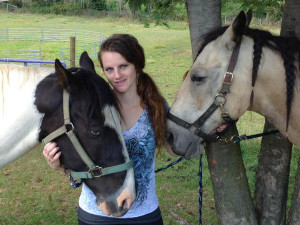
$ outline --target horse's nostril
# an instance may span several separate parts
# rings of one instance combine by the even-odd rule
[[[173,138],[174,140],[173,134],[169,132],[167,132],[167,140],[169,143],[173,143]]]
[[[124,200],[123,201],[121,205],[121,208],[124,210],[128,210],[129,208],[129,206],[126,199]]]
[[[129,210],[130,206],[130,205],[126,199],[124,200],[123,200],[121,204],[118,208],[118,216],[122,216],[123,215]]]

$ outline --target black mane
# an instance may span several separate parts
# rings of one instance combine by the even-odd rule
[[[295,37],[290,37],[276,36],[267,31],[258,29],[246,28],[244,35],[250,37],[254,40],[253,51],[253,57],[252,80],[252,87],[254,87],[257,76],[257,72],[259,67],[262,53],[262,49],[264,46],[269,48],[280,53],[284,62],[284,66],[286,73],[286,106],[287,110],[286,127],[286,131],[288,128],[289,119],[294,93],[294,89],[296,74],[295,60],[297,60],[300,69],[300,40]],[[200,45],[199,50],[197,54],[197,58],[207,44],[216,39],[224,33],[229,26],[223,26],[223,27],[213,30],[209,32],[204,35]]]
[[[68,70],[75,72],[72,78],[74,82],[72,85],[71,94],[73,89],[75,93],[79,89],[87,94],[88,98],[85,99],[88,106],[86,110],[88,116],[86,119],[89,121],[85,121],[88,123],[95,111],[101,112],[102,107],[107,104],[116,107],[117,110],[119,110],[117,99],[113,93],[113,91],[105,80],[95,73],[92,73],[83,69],[79,68],[73,68]],[[84,70],[84,72],[80,71]],[[72,79],[71,82],[72,83]]]
[[[72,74],[69,78],[70,85],[67,89],[68,92],[70,92],[70,103],[72,106],[72,97],[79,99],[84,95],[85,96],[82,102],[86,107],[85,107],[84,111],[78,111],[74,112],[86,123],[84,124],[89,124],[92,118],[92,115],[99,115],[102,111],[104,105],[109,105],[114,106],[119,111],[117,99],[114,94],[108,83],[102,78],[94,72],[81,68],[71,68],[67,70]],[[57,108],[62,101],[62,93],[63,89],[60,85],[58,79],[57,74],[53,73],[48,76],[37,85],[36,94],[35,92],[36,97],[35,104],[39,112],[48,114],[52,114]],[[41,130],[39,137],[39,141],[49,134]]]

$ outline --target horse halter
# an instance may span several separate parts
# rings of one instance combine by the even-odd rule
[[[223,140],[219,135],[215,134],[210,134],[204,133],[201,129],[201,127],[210,116],[220,107],[221,111],[221,115],[226,123],[235,123],[236,121],[231,118],[229,114],[225,109],[224,106],[226,102],[226,94],[230,92],[230,87],[232,83],[233,79],[233,73],[237,60],[240,48],[240,41],[234,48],[232,53],[227,70],[224,75],[222,86],[220,91],[215,97],[214,101],[208,109],[194,122],[188,122],[168,112],[167,118],[172,121],[176,124],[187,129],[192,133],[202,138],[207,141],[211,142],[215,142]]]
[[[85,172],[81,172],[71,171],[71,175],[69,175],[71,181],[73,181],[72,176],[81,179],[91,179],[101,177],[105,175],[121,172],[127,170],[134,166],[132,161],[125,162],[125,163],[114,166],[103,168],[95,164],[90,158],[80,143],[74,132],[74,127],[70,119],[69,104],[69,94],[65,89],[63,92],[63,107],[64,121],[64,125],[59,128],[51,133],[42,140],[43,144],[45,144],[64,134],[66,134],[69,138],[74,147],[81,158],[85,163],[88,166],[89,170]]]

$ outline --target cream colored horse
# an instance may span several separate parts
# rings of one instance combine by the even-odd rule
[[[39,144],[38,139],[38,135],[41,122],[43,115],[37,111],[36,107],[34,104],[36,87],[39,82],[48,75],[54,72],[54,68],[34,68],[12,65],[0,64],[0,125],[0,168],[5,166],[17,159]]]
[[[232,52],[236,45],[240,42],[240,50],[235,68],[233,74],[233,80],[230,88],[230,92],[226,94],[226,102],[223,107],[228,113],[232,119],[236,120],[248,110],[252,110],[266,117],[296,146],[300,147],[300,93],[299,64],[300,45],[299,40],[275,37],[265,31],[253,30],[247,27],[246,16],[242,11],[232,25],[225,29],[210,33],[204,41],[200,52],[185,79],[170,110],[171,114],[187,122],[193,122],[201,116],[215,100],[215,96],[219,94],[223,81],[223,76],[227,69]],[[203,150],[204,139],[193,134],[189,130],[182,127],[170,120],[168,120],[169,141],[175,152],[188,158],[201,154]],[[221,109],[219,107],[205,122],[200,128],[201,132],[208,134],[214,134],[217,127],[224,123],[221,113]],[[253,69],[257,66],[253,59],[258,54],[254,49],[254,40],[259,40],[264,43],[258,68],[256,82],[252,83]],[[286,69],[284,66],[283,55],[285,58]],[[292,80],[287,85],[286,80]],[[253,99],[251,95],[253,89]]]

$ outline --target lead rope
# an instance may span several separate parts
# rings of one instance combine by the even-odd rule
[[[199,168],[199,204],[198,202],[199,206],[199,225],[202,225],[202,197],[203,193],[202,188],[202,154],[200,155]],[[185,158],[183,156],[181,157],[167,165],[167,166],[160,168],[154,171],[156,173],[157,173],[164,170],[169,168],[180,162]]]
[[[202,225],[202,197],[203,193],[202,186],[202,156],[203,154],[200,155],[199,164],[199,204],[198,202],[199,206],[199,225]]]
[[[178,158],[177,160],[172,162],[166,166],[158,169],[153,172],[157,173],[163,170],[167,169],[172,166],[173,166],[178,163],[184,159],[183,155],[182,157]]]
[[[240,142],[243,141],[252,139],[265,136],[274,134],[279,133],[279,130],[270,130],[272,131],[268,131],[261,133],[250,135],[244,135],[246,134],[238,136],[235,135],[229,138],[221,138],[220,140],[224,142],[225,143],[231,143],[235,144]]]

